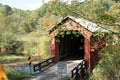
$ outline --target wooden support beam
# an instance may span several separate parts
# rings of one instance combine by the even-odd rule
[[[91,70],[91,61],[90,48],[90,37],[85,37],[84,40],[85,38],[84,42],[85,40],[84,45],[85,50],[84,48],[85,51],[84,56],[85,54],[84,58],[87,62],[87,66],[88,70]]]
[[[52,41],[50,43],[51,49],[51,56],[54,57],[55,57],[55,61],[58,62],[60,57],[59,54],[59,46],[58,42],[55,41],[55,38],[54,38],[50,40]]]

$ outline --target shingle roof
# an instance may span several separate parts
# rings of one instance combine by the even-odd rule
[[[71,16],[67,16],[72,19],[87,29],[92,32],[100,31],[103,32],[107,32],[107,30],[98,26],[94,23],[86,20],[85,19],[77,18]]]
[[[57,25],[63,22],[65,19],[69,18],[73,20],[85,28],[92,32],[100,31],[101,32],[107,32],[109,31],[105,29],[98,26],[94,23],[84,19],[80,18],[76,18],[72,16],[68,16],[66,17],[57,24],[53,26],[48,30],[51,31],[54,29],[52,28],[57,28]]]

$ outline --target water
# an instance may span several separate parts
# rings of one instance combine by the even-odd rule
[[[16,70],[23,71],[27,72],[25,73],[36,74],[41,72],[38,71],[34,72],[33,69],[32,65],[31,67],[29,66],[18,66],[13,68]]]

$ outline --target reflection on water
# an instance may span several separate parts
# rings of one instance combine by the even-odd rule
[[[32,67],[28,66],[18,66],[13,68],[16,70],[23,71],[27,72],[25,73],[30,73],[34,74],[41,73],[39,71],[33,72],[33,67],[31,66]]]

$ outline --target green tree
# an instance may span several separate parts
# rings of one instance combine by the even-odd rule
[[[7,16],[11,14],[12,12],[12,8],[10,6],[6,5],[4,5],[4,14]]]
[[[112,0],[115,1],[116,3],[120,2],[120,0]]]

